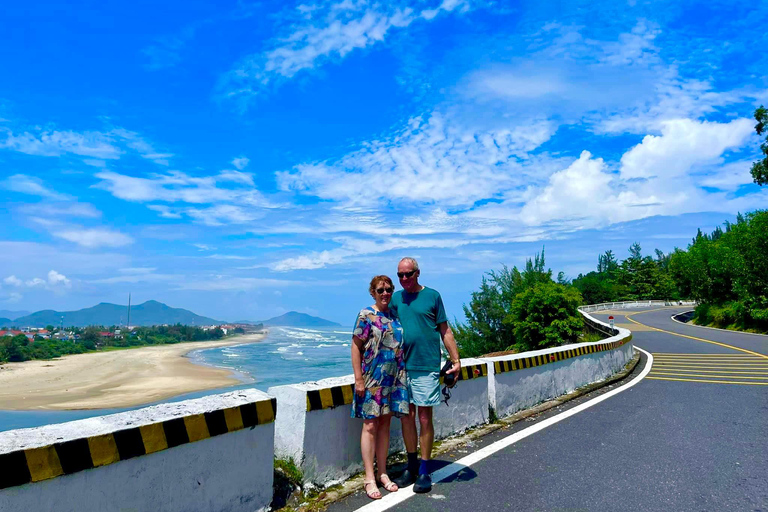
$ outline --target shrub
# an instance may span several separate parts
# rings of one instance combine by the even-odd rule
[[[513,324],[517,348],[521,351],[526,351],[556,346],[576,342],[582,333],[584,326],[582,318],[578,311],[578,307],[582,301],[581,295],[575,288],[552,282],[538,284],[517,295],[512,305],[512,309],[505,322]]]

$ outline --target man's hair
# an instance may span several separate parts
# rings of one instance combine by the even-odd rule
[[[419,270],[419,266],[417,260],[411,257],[405,257],[400,260],[400,263],[405,262],[411,263],[413,270]]]

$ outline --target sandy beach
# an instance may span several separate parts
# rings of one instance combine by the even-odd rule
[[[235,385],[241,382],[228,370],[197,365],[184,356],[191,351],[261,341],[267,334],[250,334],[219,341],[182,343],[66,356],[55,360],[36,360],[19,363],[8,363],[0,366],[0,410],[64,410],[127,407],[149,403],[187,393]]]

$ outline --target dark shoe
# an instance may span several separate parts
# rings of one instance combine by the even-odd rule
[[[430,491],[432,487],[432,483],[431,478],[428,474],[420,474],[417,479],[413,487],[413,492],[418,493],[426,493]]]
[[[407,468],[399,477],[393,480],[399,488],[403,488],[412,485],[416,480],[416,474],[412,472]]]

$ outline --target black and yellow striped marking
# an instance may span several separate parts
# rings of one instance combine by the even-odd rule
[[[488,372],[486,364],[476,364],[474,365],[462,366],[460,375],[458,380],[470,380],[475,378],[486,377]],[[439,383],[444,384],[444,378],[442,376]]]
[[[26,449],[0,455],[0,489],[36,482],[109,464],[234,431],[274,422],[277,404],[274,398],[236,407],[172,419],[163,422],[131,428],[107,434],[72,440],[38,448]]]
[[[508,360],[494,361],[495,374],[525,369],[544,365],[589,354],[601,352],[615,349],[623,345],[631,340],[633,336],[629,335],[627,337],[620,340],[608,343],[597,343],[572,349],[568,349],[543,355],[526,357]]]
[[[311,390],[307,391],[307,402],[306,407],[307,412],[338,407],[352,404],[354,396],[354,385],[350,384],[315,390]],[[467,380],[487,376],[487,367],[484,363],[462,367],[459,380]]]
[[[354,385],[350,384],[315,390],[311,390],[307,391],[307,412],[352,404],[354,395]]]
[[[749,385],[768,386],[768,359],[747,354],[688,354],[654,353],[653,367],[646,379],[657,380],[714,384]]]

